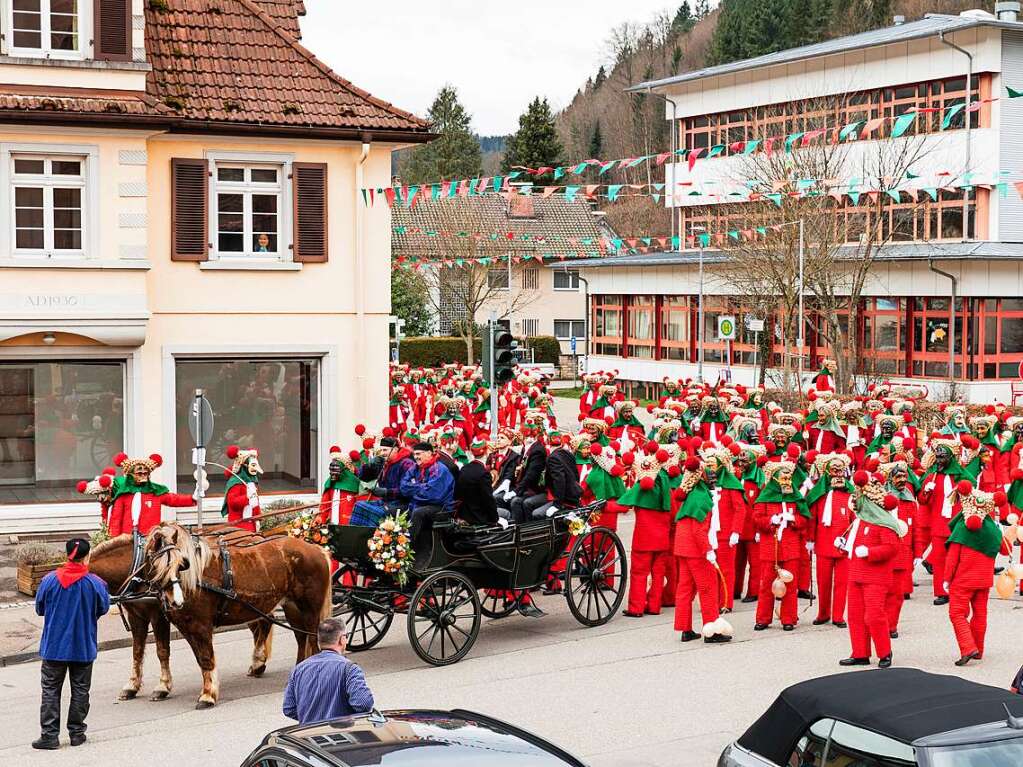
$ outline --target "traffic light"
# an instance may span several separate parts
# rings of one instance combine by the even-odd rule
[[[517,362],[514,353],[518,345],[510,331],[510,322],[506,320],[500,320],[495,323],[494,332],[494,370],[493,383],[502,384],[511,380],[514,375],[514,369]]]

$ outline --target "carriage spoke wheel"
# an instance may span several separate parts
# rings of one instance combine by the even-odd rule
[[[469,651],[478,637],[482,620],[482,610],[477,590],[470,580],[461,574],[449,571],[442,571],[433,574],[424,580],[416,591],[409,607],[407,622],[409,641],[418,656],[427,663],[438,666],[449,665],[462,659]]]
[[[483,591],[481,602],[481,611],[484,616],[490,619],[497,620],[507,617],[517,610],[524,592],[499,589],[488,589]]]
[[[570,551],[567,563],[565,593],[570,611],[579,623],[591,627],[605,624],[618,612],[625,598],[627,582],[626,553],[623,544],[614,532],[605,528],[596,527],[585,535],[577,538]]]
[[[344,617],[347,627],[347,648],[354,652],[371,649],[384,638],[393,620],[394,613],[389,605],[382,605],[364,595],[357,596],[350,591],[335,603],[332,613],[333,617]]]

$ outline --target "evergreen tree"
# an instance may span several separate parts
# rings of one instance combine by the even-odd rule
[[[671,75],[677,75],[681,70],[682,63],[684,56],[683,51],[681,47],[677,45],[675,45],[672,51],[671,62]]]
[[[471,130],[471,116],[460,103],[454,86],[446,85],[439,92],[429,110],[429,118],[433,125],[433,131],[440,135],[437,139],[413,150],[403,174],[405,184],[418,184],[444,180],[478,176],[482,170],[482,158],[478,140]]]
[[[562,161],[563,148],[558,135],[554,118],[547,100],[536,97],[519,119],[519,130],[510,137],[502,164],[502,169],[507,172],[514,166],[524,166],[534,168],[545,166],[555,167]],[[537,181],[542,182],[540,176]]]
[[[430,334],[432,321],[427,284],[418,272],[401,268],[391,268],[391,298],[392,314],[405,321],[403,334],[407,336],[421,336]]]
[[[672,23],[672,31],[677,34],[683,34],[689,32],[695,25],[698,19],[693,12],[689,0],[685,0],[677,11]]]
[[[702,19],[709,15],[710,12],[708,0],[696,0],[695,11],[695,15],[698,20]]]
[[[590,141],[589,148],[589,158],[600,159],[603,151],[603,140],[599,120],[595,125]]]
[[[604,82],[606,81],[607,77],[605,68],[602,64],[599,68],[595,78],[593,82],[593,86],[594,90],[599,89]]]

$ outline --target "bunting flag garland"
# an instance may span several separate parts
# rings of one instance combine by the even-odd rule
[[[651,161],[660,167],[673,157],[686,161],[690,173],[700,159],[711,159],[723,155],[727,146],[731,154],[747,156],[761,150],[770,155],[779,141],[783,142],[785,153],[791,153],[795,148],[808,146],[824,137],[834,144],[868,139],[891,121],[889,137],[898,138],[905,135],[920,115],[942,114],[941,131],[948,130],[955,119],[967,107],[963,102],[942,108],[922,108],[895,116],[856,121],[837,128],[792,133],[784,137],[773,137],[715,145],[707,148],[681,149],[634,157],[606,160],[592,158],[570,165],[554,167],[548,166],[538,167],[514,166],[507,175],[436,182],[419,186],[394,187],[394,196],[410,207],[419,201],[419,191],[429,189],[432,200],[460,196],[476,196],[489,186],[495,191],[507,190],[511,184],[526,176],[540,176],[552,174],[556,182],[568,174],[580,175],[595,167],[600,177],[615,169],[629,169]],[[391,206],[393,197],[384,188],[362,189],[364,202],[372,206],[376,196],[383,194]],[[972,101],[967,112],[977,112],[985,105],[1000,100],[995,97]],[[593,185],[567,185],[572,189],[569,198],[574,200],[581,190]],[[1023,92],[1006,87],[1009,100],[1023,97]],[[523,182],[522,186],[531,188],[524,194],[531,193],[533,184]],[[544,186],[545,196],[550,196],[550,186]]]

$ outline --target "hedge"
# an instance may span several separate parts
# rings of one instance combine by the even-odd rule
[[[527,340],[527,346],[533,350],[533,362],[539,364],[552,364],[556,366],[559,364],[561,352],[561,346],[559,341],[553,336],[535,336]]]
[[[466,342],[460,337],[411,337],[401,339],[399,360],[414,367],[440,367],[447,363],[467,363]],[[482,340],[478,338],[474,340],[475,361],[478,365],[482,352]]]

